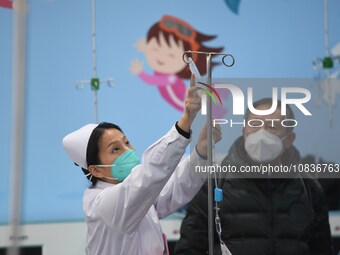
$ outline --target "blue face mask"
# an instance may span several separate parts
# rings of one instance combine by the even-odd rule
[[[113,179],[119,181],[119,182],[123,182],[126,177],[131,173],[131,170],[137,165],[141,163],[137,154],[134,150],[130,149],[125,152],[115,159],[112,165],[98,165],[96,166],[103,167],[107,167],[111,166],[111,173],[113,177],[114,178],[106,177],[105,178],[109,179]]]

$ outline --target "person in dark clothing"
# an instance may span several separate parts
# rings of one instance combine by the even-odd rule
[[[323,189],[326,199],[329,211],[338,210],[340,209],[340,179],[338,178],[321,178],[320,177],[319,182]],[[322,165],[329,164],[334,165],[334,162],[329,162],[321,158],[318,159],[316,156],[308,154],[301,159],[302,164],[317,164]]]
[[[223,200],[219,204],[222,229],[222,239],[233,255],[327,255],[333,254],[327,206],[322,189],[317,180],[296,176],[288,178],[280,178],[251,176],[226,174],[222,179]],[[233,165],[239,169],[243,166],[249,166],[266,164],[277,165],[299,164],[300,160],[300,153],[293,145],[295,134],[293,128],[289,128],[264,121],[266,119],[294,119],[294,115],[291,109],[287,104],[287,116],[282,116],[279,106],[271,115],[260,116],[252,114],[248,111],[245,117],[247,124],[249,119],[258,120],[264,125],[244,126],[243,135],[236,140],[220,165],[224,166]],[[208,201],[207,182],[187,207],[187,213],[181,225],[181,236],[176,245],[175,255],[193,255],[208,254]],[[272,99],[267,98],[254,102],[254,108],[261,110],[269,109],[272,105]],[[218,236],[215,233],[214,242],[214,255],[222,254]],[[277,105],[281,106],[280,100]]]

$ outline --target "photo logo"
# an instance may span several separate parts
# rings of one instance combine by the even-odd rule
[[[206,94],[210,96],[215,105],[217,104],[216,99],[213,94],[215,94],[220,103],[220,105],[223,105],[221,98],[219,94],[214,87],[205,83],[201,82],[197,82],[197,83],[206,87],[207,89],[200,87],[198,88],[202,90],[206,93]],[[206,101],[205,99],[204,101]]]
[[[215,88],[211,85],[201,82],[197,82],[197,84],[204,86],[203,88],[199,86],[198,85],[199,89],[203,90],[204,93],[201,94],[201,113],[202,115],[206,115],[207,113],[207,95],[209,95],[216,106],[218,104],[214,95],[215,94],[221,106],[223,105],[223,103],[221,99],[221,97]]]
[[[311,93],[306,87],[297,87],[296,83],[283,80],[277,80],[271,81],[270,79],[270,89],[266,89],[265,93],[272,93],[268,97],[272,98],[272,104],[269,109],[256,109],[253,104],[256,101],[254,97],[254,90],[261,91],[263,92],[263,87],[255,86],[252,84],[244,84],[240,87],[231,83],[215,82],[213,87],[201,82],[197,82],[201,85],[205,86],[207,88],[200,88],[205,92],[201,97],[201,115],[207,115],[207,94],[211,97],[215,104],[217,103],[215,96],[217,97],[222,106],[222,101],[216,89],[220,90],[225,89],[232,95],[232,117],[245,116],[246,108],[247,107],[250,113],[259,116],[264,116],[273,114],[279,106],[280,107],[282,116],[287,114],[287,106],[293,106],[293,108],[297,109],[305,116],[312,116],[312,113],[307,108],[307,104],[311,99]],[[248,120],[244,119],[242,120],[238,119],[213,119],[214,126],[217,124],[226,124],[231,126],[238,125],[247,126],[245,125],[254,126],[255,120],[252,119]],[[282,126],[289,127],[295,127],[298,123],[296,119],[292,119],[284,118],[283,120],[275,119],[264,119],[269,122],[274,126],[274,122],[280,122]],[[263,121],[259,119],[256,119],[257,122],[261,122],[260,126],[264,125]],[[241,87],[246,87],[246,92],[242,91]],[[289,87],[289,85],[296,85],[293,87]],[[280,101],[281,105],[278,105],[278,101]]]

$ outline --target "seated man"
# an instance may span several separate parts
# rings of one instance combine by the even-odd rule
[[[227,246],[233,255],[313,255],[332,254],[332,247],[326,201],[321,186],[317,181],[297,176],[288,176],[277,178],[270,176],[262,177],[244,174],[234,175],[226,174],[222,179],[223,200],[219,204],[222,229],[222,240]],[[264,116],[255,115],[248,110],[245,117],[247,124],[249,119],[256,119],[265,123],[260,127],[246,125],[243,129],[243,135],[237,139],[231,147],[228,154],[222,161],[222,166],[232,165],[237,167],[270,164],[274,166],[296,164],[300,162],[300,152],[292,145],[295,138],[292,127],[285,127],[278,121],[271,123],[264,119],[295,119],[291,108],[287,105],[287,116],[281,116],[281,102],[278,102],[278,107],[272,114]],[[205,184],[200,191],[188,205],[187,214],[182,223],[181,230],[181,237],[176,246],[175,255],[189,255],[208,254],[208,225],[207,184]],[[265,98],[254,103],[254,107],[259,110],[269,109],[272,105],[272,98]],[[215,232],[214,243],[214,254],[222,254],[218,236]]]

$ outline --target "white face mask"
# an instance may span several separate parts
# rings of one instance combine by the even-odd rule
[[[248,154],[252,160],[259,162],[266,162],[271,161],[277,158],[284,151],[282,142],[289,134],[282,138],[275,135],[262,128],[255,132],[248,135],[245,140],[245,149]]]

